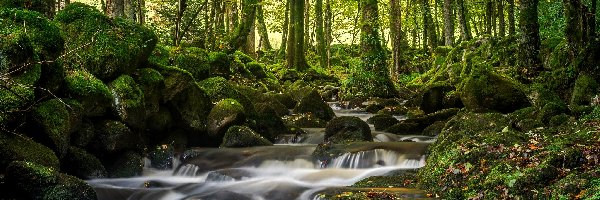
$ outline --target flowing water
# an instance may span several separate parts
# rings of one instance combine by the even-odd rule
[[[238,148],[200,148],[187,150],[176,163],[176,170],[162,171],[145,168],[144,177],[113,179],[100,179],[88,181],[96,191],[100,200],[129,199],[234,199],[238,200],[253,199],[319,199],[318,194],[334,188],[338,188],[351,185],[367,177],[383,175],[404,170],[419,168],[425,165],[424,153],[427,147],[435,138],[420,136],[402,136],[381,132],[372,132],[376,142],[359,143],[352,145],[338,145],[342,153],[327,162],[318,161],[311,155],[318,143],[322,142],[324,129],[305,129],[309,134],[300,138],[282,137],[277,145],[262,147]],[[358,111],[333,107],[337,116],[356,116],[365,120],[373,115]],[[423,197],[415,194],[414,190],[401,190],[405,197]]]

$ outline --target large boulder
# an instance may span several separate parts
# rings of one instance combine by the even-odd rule
[[[138,176],[142,175],[144,165],[144,161],[142,156],[138,153],[131,151],[127,151],[117,155],[113,158],[104,160],[104,163],[107,169],[109,177],[114,178],[122,178]]]
[[[62,171],[69,174],[85,180],[100,178],[104,178],[107,176],[107,172],[99,159],[82,149],[77,147],[73,146],[69,148],[68,152],[65,157],[61,161]]]
[[[39,132],[34,135],[34,138],[54,149],[57,153],[59,157],[63,157],[66,153],[70,143],[70,129],[71,127],[69,114],[65,102],[59,99],[52,99],[41,103],[35,108],[32,115],[36,125],[40,127]]]
[[[93,122],[90,121],[92,120],[86,119],[81,121],[82,122],[78,129],[73,134],[72,132],[70,140],[71,144],[71,145],[82,148],[86,147],[92,140],[94,138],[95,134],[95,130]]]
[[[0,131],[0,171],[2,171],[13,161],[27,161],[34,162],[47,167],[56,169],[60,169],[60,164],[58,159],[56,155],[52,150],[45,146],[36,142],[29,138],[22,136],[4,132],[5,131]]]
[[[198,48],[193,47],[183,48],[179,47],[171,51],[172,56],[173,64],[178,67],[185,70],[190,72],[196,80],[203,80],[209,78],[211,66],[209,64],[209,54],[206,50]]]
[[[246,118],[244,107],[240,103],[233,99],[223,99],[216,104],[213,108],[208,116],[208,132],[209,136],[217,142],[220,143],[223,137],[223,136],[230,126],[243,124]]]
[[[10,164],[6,169],[6,180],[12,188],[11,192],[16,196],[20,198],[29,199],[57,200],[64,199],[69,199],[92,200],[96,199],[96,194],[92,187],[83,181],[72,176],[60,173],[56,170],[33,162],[15,161]]]
[[[255,130],[261,135],[266,138],[270,141],[274,141],[277,136],[281,134],[290,134],[289,130],[281,118],[275,110],[270,105],[262,104],[257,104],[256,108],[257,112],[256,116],[252,118],[252,123],[251,121],[250,127]]]
[[[65,45],[67,50],[74,50],[78,53],[66,54],[63,59],[66,65],[71,67],[87,69],[90,73],[103,80],[110,80],[115,78],[122,74],[130,74],[137,68],[147,63],[148,58],[155,46],[158,40],[157,36],[150,29],[130,21],[120,18],[111,19],[93,7],[82,3],[71,3],[64,9],[58,12],[55,17],[55,21],[60,23],[63,32],[66,36],[66,40]]]
[[[268,146],[273,144],[270,141],[258,134],[248,127],[244,126],[231,126],[227,131],[224,136],[223,141],[219,147],[242,147],[263,146]]]
[[[311,92],[305,95],[294,109],[294,113],[311,113],[318,118],[323,120],[328,121],[334,118],[335,114],[332,109],[326,102],[324,102],[318,91],[313,89]]]
[[[159,111],[160,103],[162,99],[162,94],[165,87],[165,77],[161,73],[154,69],[150,68],[144,68],[136,70],[134,74],[134,78],[136,83],[138,83],[140,88],[143,93],[145,102],[144,101],[144,105],[146,112],[146,116],[148,116]]]
[[[463,82],[463,86],[460,92],[460,97],[466,108],[470,110],[481,111],[489,110],[502,112],[503,113],[509,113],[514,111],[531,105],[525,93],[518,87],[517,83],[513,82],[507,78],[491,72],[483,71],[479,73],[474,73]]]
[[[374,126],[375,130],[379,131],[388,129],[390,127],[398,123],[400,121],[394,117],[390,115],[384,114],[380,114],[382,115],[376,115],[368,119],[367,122],[372,123]]]
[[[106,120],[96,122],[95,126],[96,130],[95,137],[89,145],[93,153],[98,156],[107,156],[112,153],[120,152],[126,150],[138,150],[143,149],[143,141],[139,135],[134,133],[124,124],[118,121]]]
[[[122,75],[113,81],[109,84],[109,88],[114,96],[112,100],[112,106],[113,114],[119,117],[119,119],[128,125],[140,129],[144,127],[144,121],[146,117],[145,104],[145,99],[144,94],[137,83],[135,82],[133,78],[127,75]]]
[[[329,141],[335,143],[355,142],[362,141],[373,141],[373,139],[369,125],[357,117],[344,116],[340,117],[337,117],[331,120],[327,125],[325,131],[325,141]]]
[[[577,105],[590,105],[591,101],[594,96],[598,94],[600,88],[597,82],[594,78],[589,75],[581,75],[576,79],[574,89],[573,87],[573,92],[571,96],[570,104],[574,106]]]
[[[67,70],[65,76],[65,80],[66,94],[80,101],[84,110],[84,115],[92,117],[105,115],[106,110],[110,107],[113,96],[108,86],[84,69],[77,70]]]
[[[213,103],[215,103],[224,99],[229,98],[234,99],[243,105],[246,112],[250,115],[254,114],[255,110],[253,105],[249,98],[243,94],[224,78],[222,77],[212,77],[214,78],[209,78],[202,81],[199,84],[206,92],[210,97]]]

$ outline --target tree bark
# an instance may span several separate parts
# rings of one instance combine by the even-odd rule
[[[403,35],[402,30],[401,15],[402,17],[400,0],[390,0],[390,31],[392,51],[392,67],[393,73],[391,73],[391,77],[396,77],[398,73],[401,73],[402,69],[402,40]]]
[[[493,15],[493,9],[492,0],[486,0],[485,25],[485,33],[489,35],[492,35],[493,21],[492,23]]]
[[[254,58],[256,58],[256,52],[255,54],[256,48],[256,22],[254,19],[251,23],[249,32],[247,36],[247,39],[245,44],[242,48],[244,53]]]
[[[312,45],[311,46],[310,29],[310,0],[305,0],[304,5],[304,39],[305,49],[309,49]]]
[[[504,9],[504,0],[499,0],[498,2],[497,17],[498,15],[499,25],[499,29],[498,36],[500,37],[504,37],[505,35],[505,26]]]
[[[317,52],[320,57],[319,60],[320,66],[323,68],[327,67],[327,61],[326,42],[324,32],[323,8],[323,0],[316,0],[315,5],[315,14],[316,32],[317,48]]]
[[[287,67],[296,69],[299,71],[304,71],[310,66],[306,63],[304,47],[304,8],[304,0],[290,0],[291,7],[290,10],[290,23],[287,48],[288,49],[286,57],[287,63]]]
[[[238,24],[238,11],[237,0],[229,0],[227,4],[227,14],[228,22],[227,26],[228,26],[227,32],[232,33],[235,31],[235,28]]]
[[[509,20],[508,33],[510,35],[514,35],[515,33],[515,19],[514,8],[515,10],[514,0],[507,0],[508,2],[508,22]]]
[[[466,40],[470,40],[471,38],[471,34],[470,30],[469,25],[467,22],[467,10],[465,9],[464,0],[457,0],[458,16],[459,26],[461,38],[461,40],[465,41]]]
[[[106,15],[113,18],[119,17],[123,17],[124,16],[124,12],[125,0],[106,0],[106,7],[105,12],[106,10]]]
[[[270,41],[269,42],[268,31],[265,22],[264,18],[263,7],[261,3],[264,0],[259,0],[259,4],[257,7],[257,19],[258,25],[257,23],[258,32],[262,42],[261,41],[262,50],[265,51],[270,51],[272,48]]]
[[[331,7],[330,0],[326,0],[325,5],[326,5],[325,12],[325,23],[324,21],[325,29],[325,43],[327,55],[326,56],[327,60],[326,61],[326,67],[330,67],[331,50],[330,46],[332,42],[332,29],[333,19]]]
[[[286,52],[286,45],[288,41],[289,16],[290,10],[290,1],[292,0],[286,0],[285,5],[285,12],[284,21],[282,27],[282,35],[281,44],[279,50],[279,56],[283,58],[285,58]]]
[[[517,61],[521,77],[527,80],[533,78],[540,71],[541,63],[539,56],[540,42],[538,16],[538,0],[521,0],[520,8],[519,25],[521,33],[519,48],[519,55]]]
[[[181,41],[181,22],[183,15],[187,8],[187,0],[179,0],[178,3],[178,9],[176,17],[175,32],[174,42],[175,46],[179,46],[179,42]]]
[[[449,46],[453,45],[454,39],[454,23],[453,18],[454,20],[452,13],[453,13],[452,8],[452,4],[453,4],[452,0],[444,0],[443,12],[444,18],[444,27],[445,45]]]
[[[250,34],[253,29],[253,22],[255,21],[256,13],[257,0],[242,0],[242,22],[237,26],[235,31],[233,35],[229,41],[225,52],[232,53],[239,49],[240,47],[247,46],[246,44],[248,39],[248,35]]]
[[[434,49],[437,47],[437,38],[435,28],[433,23],[433,19],[431,15],[431,11],[429,5],[428,0],[422,0],[423,18],[423,47],[426,54],[429,52],[429,48]]]

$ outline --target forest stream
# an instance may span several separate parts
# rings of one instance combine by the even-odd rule
[[[419,168],[425,165],[425,149],[436,138],[416,135],[399,137],[393,134],[375,131],[371,127],[376,143],[359,143],[357,147],[348,148],[348,153],[344,153],[328,162],[315,159],[312,154],[316,147],[323,139],[324,128],[306,129],[308,136],[292,140],[282,139],[274,146],[239,148],[204,148],[190,149],[181,156],[181,161],[175,158],[174,170],[158,170],[151,168],[148,160],[142,177],[111,179],[98,179],[87,181],[96,190],[99,200],[134,199],[319,199],[320,194],[338,189],[352,191],[352,188],[343,188],[371,176],[379,176]],[[398,188],[381,188],[402,198],[425,198],[424,192],[416,189]],[[362,111],[340,108],[333,106],[336,116],[355,116],[365,120],[374,115]],[[377,190],[371,187],[367,190]],[[402,115],[396,118],[403,119]],[[356,153],[353,149],[359,149]]]

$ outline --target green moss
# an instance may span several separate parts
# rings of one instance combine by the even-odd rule
[[[181,118],[185,125],[194,130],[200,131],[204,131],[206,127],[206,123],[207,117],[210,111],[212,106],[211,101],[209,97],[205,91],[201,89],[201,87],[195,83],[193,84],[175,96],[169,103],[170,106],[176,110]]]
[[[77,147],[70,147],[67,154],[61,161],[62,171],[75,176],[79,178],[88,180],[89,179],[103,178],[107,176],[107,172],[102,164],[99,159],[84,150]]]
[[[109,84],[111,91],[114,96],[112,103],[113,110],[120,119],[125,122],[131,126],[138,127],[144,127],[144,119],[146,118],[145,107],[145,99],[144,94],[137,83],[135,82],[133,78],[127,75],[122,75],[120,76]]]
[[[110,106],[113,96],[108,87],[100,80],[85,70],[71,70],[66,72],[65,80],[66,84],[66,90],[70,96],[80,101],[84,108],[86,116],[95,116],[102,115]]]
[[[398,96],[397,91],[388,76],[375,73],[368,71],[361,71],[353,74],[347,79],[343,82],[341,90],[341,99],[349,99],[371,97],[392,98]]]
[[[10,20],[22,28],[31,40],[35,49],[36,53],[41,55],[41,59],[48,60],[54,60],[60,55],[61,55],[64,48],[64,39],[58,26],[40,13],[27,10],[13,9],[4,9],[0,11],[0,18]],[[39,6],[35,3],[48,2],[52,2],[45,0],[35,0],[28,2],[29,0],[24,1],[30,3],[29,6]],[[7,2],[12,0],[3,0]]]
[[[78,54],[67,54],[64,58],[64,62],[69,66],[75,68],[84,68],[97,77],[103,80],[109,80],[114,78],[123,73],[130,74],[138,67],[144,65],[147,61],[158,40],[155,34],[149,29],[138,24],[120,18],[110,19],[95,8],[81,3],[73,3],[57,13],[55,21],[61,23],[61,27],[66,37],[66,51],[77,50]]]
[[[598,93],[599,86],[595,79],[591,76],[587,75],[581,75],[576,79],[572,94],[571,96],[570,105],[589,105],[591,100],[593,96],[594,95]]]
[[[162,100],[163,90],[165,87],[165,78],[162,74],[155,70],[150,68],[143,68],[137,70],[134,74],[134,78],[137,83],[139,83],[140,88],[143,93],[145,102],[146,115],[148,115],[157,112],[159,108],[159,104]]]
[[[390,115],[375,115],[367,120],[367,122],[372,123],[377,131],[385,130],[390,127],[398,123],[399,122],[397,119]]]
[[[312,113],[316,117],[323,120],[328,121],[334,118],[335,114],[332,109],[332,108],[327,105],[322,99],[320,95],[317,90],[312,90],[311,92],[305,95],[294,109],[294,113]]]
[[[225,133],[230,126],[235,125],[241,125],[245,121],[244,106],[234,99],[224,99],[220,101],[213,107],[208,116],[208,133],[212,138],[216,140],[220,143],[224,133]]]
[[[254,104],[257,112],[256,116],[251,118],[252,121],[249,126],[250,127],[264,137],[270,141],[275,141],[278,135],[291,133],[284,123],[282,119],[274,107],[278,105],[275,103],[263,103],[261,104]],[[279,112],[284,112],[283,110],[289,112],[284,106],[280,104],[280,108],[284,108]]]
[[[47,167],[58,169],[60,165],[58,159],[56,155],[52,150],[45,146],[36,142],[29,138],[21,136],[14,135],[9,133],[0,132],[0,157],[3,159],[0,159],[0,169],[4,169],[13,161],[28,161],[38,163]]]
[[[229,98],[234,99],[240,103],[244,106],[246,112],[250,115],[254,113],[254,107],[252,103],[249,98],[240,93],[237,89],[223,77],[213,77],[199,82],[200,87],[205,91],[211,99],[213,103],[215,103],[223,99]]]
[[[139,150],[144,148],[144,144],[139,141],[142,141],[139,135],[133,132],[124,124],[118,121],[105,120],[96,123],[95,126],[96,130],[95,137],[89,145],[91,152],[98,156],[107,156],[112,153],[121,152],[125,150]]]
[[[0,3],[0,8],[14,8],[25,9],[47,14],[50,15],[52,11],[48,9],[51,8],[54,3],[53,1],[45,0],[1,0]]]
[[[460,90],[460,96],[462,101],[467,109],[478,111],[485,110],[490,110],[499,111],[505,113],[509,113],[521,108],[531,106],[523,91],[513,82],[506,78],[485,70],[478,72],[473,72],[464,82],[464,84]]]
[[[60,157],[64,156],[69,146],[70,132],[71,125],[70,122],[69,113],[66,106],[61,100],[57,99],[51,99],[40,104],[33,112],[33,117],[38,125],[42,128],[43,135],[39,139],[54,149]]]
[[[170,55],[169,53],[170,47],[159,44],[157,44],[157,45],[152,52],[148,59],[149,63],[150,64],[158,66],[168,66],[172,65],[171,61],[170,60]]]
[[[235,51],[237,52],[234,52],[233,56],[242,63],[245,64],[253,62],[255,62],[255,60],[251,57],[247,55],[240,51]]]
[[[7,168],[7,182],[11,183],[13,188],[12,192],[16,193],[20,198],[35,199],[47,199],[51,200],[68,199],[77,199],[88,200],[96,199],[96,194],[90,185],[79,179],[68,175],[59,173],[56,170],[31,162],[14,161]]]
[[[272,145],[271,142],[255,132],[251,129],[245,126],[230,126],[223,138],[223,141],[219,147],[242,147],[261,146],[265,146]]]
[[[262,64],[255,62],[251,62],[246,64],[246,68],[251,72],[253,76],[259,79],[262,79],[267,77],[267,75],[265,71],[264,72],[264,67]]]
[[[579,120],[583,122],[598,120],[600,120],[600,106],[594,106],[592,111],[582,116]]]
[[[71,144],[74,146],[82,148],[87,146],[92,140],[94,138],[95,134],[94,124],[89,120],[83,120],[77,131],[71,134]]]
[[[219,76],[227,78],[231,75],[230,64],[231,66],[231,60],[227,54],[223,52],[210,52],[208,55],[208,60],[210,64],[210,76],[213,77]]]
[[[210,77],[210,73],[209,54],[206,50],[192,47],[187,48],[181,48],[172,50],[172,55],[174,63],[173,64],[180,68],[185,70],[191,73],[196,80],[202,80]]]
[[[357,117],[353,117],[343,116],[341,117],[337,117],[331,120],[327,125],[325,131],[325,140],[335,143],[355,142],[362,141],[373,141],[370,128],[367,123],[363,121]]]

